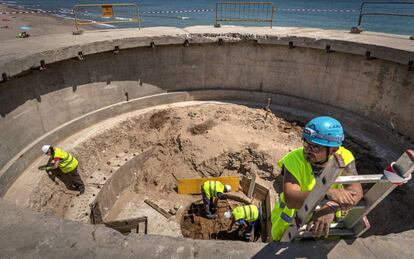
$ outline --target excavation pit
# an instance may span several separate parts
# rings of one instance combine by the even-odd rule
[[[204,203],[192,203],[183,217],[181,224],[181,230],[184,237],[195,239],[212,240],[223,240],[244,241],[244,230],[239,228],[231,228],[231,220],[224,218],[224,213],[227,211],[231,211],[232,207],[227,200],[218,200],[217,209],[212,211],[217,217],[214,219],[209,219],[205,217]],[[252,240],[256,239],[253,232],[252,234]]]
[[[105,127],[97,125],[73,136],[77,143],[71,151],[80,161],[80,174],[87,187],[85,194],[77,197],[75,192],[67,191],[62,183],[57,185],[44,175],[39,174],[36,163],[27,169],[11,188],[6,198],[13,200],[27,199],[27,206],[37,211],[52,213],[60,217],[86,223],[97,223],[120,222],[141,217],[148,217],[148,234],[182,236],[197,239],[240,240],[240,235],[235,233],[227,233],[227,223],[221,218],[224,211],[220,211],[217,223],[202,216],[183,210],[201,198],[201,195],[181,195],[177,193],[177,179],[228,176],[240,176],[242,191],[247,194],[251,177],[255,175],[262,188],[255,188],[255,199],[263,205],[263,210],[269,215],[270,206],[274,204],[276,196],[267,197],[266,190],[271,190],[276,193],[281,191],[281,177],[276,166],[277,160],[292,149],[301,146],[302,123],[294,120],[284,120],[282,116],[267,112],[263,107],[255,107],[226,103],[206,103],[173,105],[140,111],[104,122]],[[403,231],[414,227],[411,221],[409,209],[412,203],[412,190],[406,186],[399,187],[369,215],[372,227],[365,235],[383,235],[396,231]],[[363,142],[347,137],[344,146],[350,149],[356,157],[357,168],[360,174],[380,173],[382,167],[387,161],[372,153]],[[143,202],[149,199],[168,212],[177,207],[172,216],[168,219]],[[381,224],[384,217],[392,217],[396,212],[404,226],[396,223]],[[269,236],[270,222],[263,222],[262,232]],[[24,179],[39,179],[33,182],[28,190]],[[90,209],[89,204],[93,204],[94,211]],[[69,138],[66,143],[74,143]],[[63,148],[68,144],[61,142]],[[408,205],[403,208],[397,204]],[[241,200],[245,205],[250,202]]]

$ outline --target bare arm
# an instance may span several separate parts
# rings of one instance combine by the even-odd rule
[[[363,196],[363,192],[362,187],[360,183],[355,183],[353,184],[345,185],[344,188],[345,189],[349,191],[354,191],[352,192],[356,193],[354,199],[356,204],[361,200]],[[356,167],[355,161],[353,161],[347,166],[344,172],[344,175],[358,175],[358,173]]]
[[[53,169],[57,169],[59,166],[60,160],[54,160],[52,164],[54,165],[52,165]]]
[[[344,185],[344,189],[330,189],[327,193],[328,198],[333,201],[337,202],[343,209],[347,209],[355,205],[362,199],[363,195],[362,187],[360,183],[353,183],[355,184]],[[358,175],[356,168],[354,160],[346,167],[343,175]]]
[[[282,172],[284,176],[283,190],[287,207],[293,209],[300,209],[303,204],[303,203],[309,194],[311,192],[302,192],[300,188],[299,184],[293,175],[283,166],[282,168]]]

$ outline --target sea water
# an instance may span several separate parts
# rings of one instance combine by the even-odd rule
[[[18,0],[11,1],[7,0],[0,0],[0,3],[31,10],[52,11],[52,14],[66,19],[73,19],[73,6],[79,4],[91,4],[132,3],[137,4],[142,22],[140,27],[165,26],[181,28],[196,25],[213,25],[215,20],[216,0],[143,0],[139,1],[129,0],[118,1],[114,0]],[[276,9],[273,25],[287,27],[311,27],[316,28],[349,30],[358,23],[359,9],[363,1],[357,0],[278,0],[273,2]],[[376,16],[363,16],[362,26],[365,31],[371,31],[410,35],[414,35],[414,17],[376,15]],[[364,6],[364,12],[387,13],[414,15],[414,4],[372,4]],[[79,8],[78,18],[91,21],[103,21],[100,8]],[[115,21],[125,21],[136,18],[136,14],[130,9],[120,9],[115,12]],[[132,23],[119,23],[102,26],[121,28],[136,26]],[[232,25],[255,26],[270,26],[265,23],[233,23]],[[400,1],[388,1],[392,2],[402,2]]]

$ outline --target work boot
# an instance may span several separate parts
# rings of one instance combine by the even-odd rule
[[[212,214],[208,214],[205,216],[209,219],[216,219],[217,217],[217,215]]]
[[[82,195],[85,191],[85,186],[83,185],[79,185],[81,186],[77,186],[78,191],[79,189],[79,194]]]

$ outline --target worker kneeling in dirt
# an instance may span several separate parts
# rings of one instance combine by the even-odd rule
[[[44,154],[50,156],[46,167],[44,168],[47,172],[49,177],[56,183],[55,177],[60,179],[66,186],[70,190],[78,190],[82,195],[86,189],[83,182],[77,171],[78,166],[78,162],[76,158],[71,154],[63,150],[56,147],[52,147],[51,145],[45,145],[41,148]]]
[[[316,184],[315,178],[322,172],[331,156],[335,153],[341,156],[346,167],[340,175],[357,175],[357,171],[353,154],[348,150],[341,146],[344,139],[344,134],[342,126],[336,119],[326,116],[322,116],[313,119],[307,123],[303,131],[303,147],[295,149],[283,157],[278,163],[284,178],[283,187],[283,191],[275,205],[271,215],[272,227],[272,236],[273,240],[277,241],[281,239],[295,216],[297,209],[301,208],[305,200]],[[342,215],[341,211],[345,211],[359,202],[363,195],[362,188],[360,182],[347,185],[335,184],[331,186],[326,195],[326,203],[322,205],[320,209],[316,210],[311,221],[308,225],[315,236],[315,237],[328,236],[330,224],[336,218],[338,222],[342,219]]]
[[[249,242],[250,240],[252,231],[254,230],[255,241],[259,238],[261,230],[261,226],[260,221],[261,215],[260,211],[256,205],[246,205],[242,206],[235,207],[231,212],[227,210],[224,214],[224,218],[233,220],[229,228],[229,231],[236,227],[237,231],[244,227],[245,227],[244,237],[243,237],[245,241]]]
[[[230,192],[231,190],[231,186],[229,185],[224,185],[220,182],[218,181],[205,181],[201,187],[201,191],[203,199],[203,202],[205,207],[206,217],[212,219],[217,217],[217,215],[212,215],[211,211],[216,208],[218,200],[219,199],[224,199],[223,193],[226,192]]]

